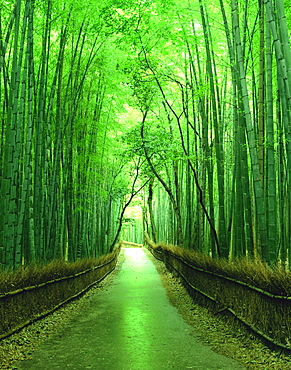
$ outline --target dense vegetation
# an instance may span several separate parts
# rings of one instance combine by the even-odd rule
[[[140,242],[143,230],[155,241],[161,240],[206,253],[212,256],[260,258],[269,263],[289,264],[291,248],[291,153],[291,56],[289,40],[290,18],[290,2],[279,0],[233,0],[227,4],[220,0],[200,1],[128,0],[86,1],[86,5],[70,0],[6,0],[0,4],[0,119],[1,194],[0,203],[0,262],[3,267],[13,268],[36,261],[48,262],[56,257],[72,261],[86,257],[95,257],[112,250],[122,231],[122,226],[128,225],[126,237]],[[136,206],[126,213],[130,205]]]

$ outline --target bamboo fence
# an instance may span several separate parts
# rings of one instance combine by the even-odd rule
[[[273,349],[277,349],[291,354],[291,320],[290,316],[291,298],[290,296],[277,295],[233,278],[217,273],[199,268],[175,253],[161,247],[156,248],[148,244],[148,248],[154,257],[164,262],[167,268],[174,274],[179,276],[182,282],[186,287],[189,293],[196,302],[212,309],[215,314],[221,314],[234,323],[238,324],[257,336],[267,345]]]
[[[107,259],[102,264],[75,274],[48,281],[43,283],[25,287],[21,289],[0,294],[0,340],[5,338],[11,335],[34,322],[50,314],[63,305],[85,293],[88,289],[102,280],[111,272],[113,271],[116,265],[120,248],[116,248],[112,254],[109,254]]]

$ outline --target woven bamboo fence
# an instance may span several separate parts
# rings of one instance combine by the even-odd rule
[[[171,272],[180,277],[194,301],[212,309],[215,314],[222,314],[237,324],[238,323],[246,328],[262,340],[273,349],[277,349],[291,354],[291,317],[290,313],[291,305],[291,297],[273,294],[241,281],[209,271],[204,270],[195,266],[177,254],[161,247],[156,248],[150,243],[147,247],[155,257],[164,262],[166,266]]]
[[[118,247],[109,255],[102,259],[102,264],[78,273],[72,275],[59,278],[35,285],[0,294],[0,340],[5,338],[16,332],[35,321],[48,315],[66,303],[86,292],[90,287],[104,279],[109,273],[113,271],[116,265],[120,248]]]

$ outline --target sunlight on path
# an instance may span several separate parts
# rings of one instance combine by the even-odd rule
[[[215,353],[207,346],[200,343],[192,327],[185,323],[175,308],[170,304],[156,269],[152,262],[142,248],[126,248],[121,250],[121,256],[124,260],[121,267],[119,263],[116,275],[107,290],[101,290],[90,298],[90,306],[44,344],[33,354],[33,359],[22,363],[19,369],[39,370],[64,369],[133,370],[188,369],[211,370],[241,370],[245,368],[235,361]]]

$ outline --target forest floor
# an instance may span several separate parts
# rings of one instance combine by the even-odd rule
[[[239,361],[246,369],[267,370],[286,370],[291,368],[291,361],[289,357],[273,352],[267,348],[257,340],[250,338],[243,332],[235,331],[216,316],[213,316],[208,310],[193,303],[187,292],[179,281],[168,272],[163,263],[158,261],[146,251],[148,256],[154,264],[160,276],[168,297],[173,306],[177,308],[184,320],[194,328],[200,341],[209,346],[216,352]],[[48,317],[33,324],[20,332],[0,342],[0,369],[15,369],[19,368],[19,361],[26,360],[32,357],[33,352],[47,339],[54,335],[58,332],[75,317],[88,308],[92,297],[102,290],[107,291],[110,286],[114,285],[114,280],[119,271],[118,267],[114,272],[109,275],[104,281],[86,293],[83,297],[68,304]],[[124,258],[121,253],[119,267],[123,263],[122,259]]]

